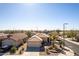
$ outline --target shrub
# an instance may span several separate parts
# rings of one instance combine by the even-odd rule
[[[79,42],[79,34],[77,34],[75,38],[76,38],[77,42]]]
[[[76,36],[76,32],[75,32],[71,30],[72,31],[67,32],[66,34],[68,38],[72,38]]]
[[[64,44],[65,45],[64,41],[60,40],[59,42],[60,48],[63,48]]]
[[[11,54],[14,54],[16,52],[17,48],[14,46],[13,46],[10,51]]]

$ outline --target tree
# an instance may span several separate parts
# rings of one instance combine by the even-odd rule
[[[48,34],[48,30],[46,28],[43,32],[47,34]]]
[[[58,39],[57,38],[57,34],[58,36],[57,32],[53,32],[49,34],[49,39],[54,40]]]
[[[13,30],[5,30],[4,33],[7,34],[12,34],[16,32]]]
[[[72,39],[76,36],[76,32],[72,30],[70,30],[70,31],[66,33],[66,34],[68,38],[72,38]]]
[[[57,47],[54,45],[58,45],[54,42],[56,42],[58,38],[57,36],[58,36],[59,31],[51,33],[49,38],[51,39],[52,42],[53,40],[52,45],[53,47]],[[64,44],[64,41],[62,40],[57,41],[60,43],[59,44],[60,48],[63,48]]]
[[[62,30],[56,30],[57,34],[59,35],[61,31]]]
[[[77,34],[75,38],[76,38],[77,42],[79,42],[79,34]]]
[[[52,32],[49,36],[49,38],[52,42],[52,46],[55,47],[55,42],[57,39],[57,33],[56,32]]]
[[[29,31],[26,33],[28,37],[29,39],[32,35],[31,31]]]
[[[63,40],[60,40],[59,42],[60,48],[64,49],[63,48],[63,47],[65,44]]]

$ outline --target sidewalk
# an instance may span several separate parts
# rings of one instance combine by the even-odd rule
[[[21,55],[26,56],[39,56],[39,53],[41,52],[25,52]]]

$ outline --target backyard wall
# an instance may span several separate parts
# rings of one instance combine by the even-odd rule
[[[24,44],[20,47],[18,49],[14,55],[20,55],[20,51],[22,53],[27,50],[27,43]],[[10,55],[10,52],[6,52],[8,53],[4,53],[3,56]],[[23,49],[23,50],[22,51],[22,49]]]
[[[16,52],[15,55],[20,55],[20,51],[22,53],[27,50],[27,43],[23,44]],[[23,50],[22,51],[22,49],[23,49]]]

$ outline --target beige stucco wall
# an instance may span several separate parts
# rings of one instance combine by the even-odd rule
[[[2,46],[5,45],[16,45],[17,44],[16,41],[12,40],[9,40],[7,39],[2,41]]]
[[[41,45],[41,41],[29,41],[27,44],[28,47],[40,47]]]
[[[47,37],[40,37],[45,41],[47,41]]]

